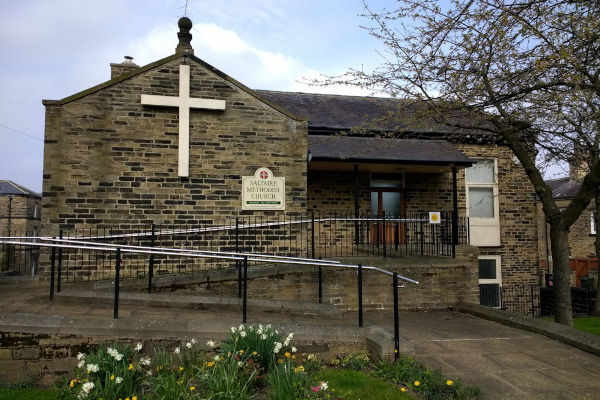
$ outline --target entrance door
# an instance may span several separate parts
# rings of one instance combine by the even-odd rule
[[[385,239],[385,244],[404,243],[405,231],[404,223],[393,220],[404,217],[404,194],[401,189],[389,188],[371,187],[371,215],[374,217],[383,218],[384,214],[387,221],[384,227],[382,221],[375,221],[371,226],[371,242],[383,244]]]

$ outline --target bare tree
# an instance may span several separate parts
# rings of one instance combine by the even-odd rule
[[[366,17],[370,19],[366,30],[384,44],[383,63],[375,71],[349,70],[345,75],[328,79],[325,84],[338,83],[368,87],[391,96],[419,101],[428,118],[434,117],[447,124],[462,128],[484,131],[502,138],[518,158],[540,199],[550,230],[556,299],[555,304],[555,321],[568,325],[572,324],[568,235],[569,228],[589,204],[600,183],[599,136],[600,78],[600,1],[593,0],[451,0],[450,4],[433,0],[399,0],[395,9],[374,11],[365,3]],[[546,162],[561,161],[573,156],[578,146],[587,150],[588,172],[579,191],[562,212],[557,205],[536,161],[536,153],[542,150]],[[469,112],[474,118],[447,118]]]

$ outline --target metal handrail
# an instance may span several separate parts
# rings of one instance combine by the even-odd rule
[[[189,257],[223,259],[238,261],[245,260],[259,262],[268,262],[282,264],[324,266],[332,266],[337,268],[364,269],[376,271],[391,276],[395,273],[379,267],[364,265],[344,264],[339,261],[292,257],[285,259],[281,256],[263,255],[260,257],[245,255],[231,255],[239,253],[229,252],[210,252],[210,254],[201,254],[177,250],[166,250],[159,248],[155,248],[127,245],[115,245],[101,244],[101,246],[82,246],[65,244],[47,243],[40,241],[34,242],[18,241],[16,237],[12,237],[13,240],[6,240],[0,237],[0,244],[26,245],[26,246],[58,248],[81,249],[103,251],[113,251],[120,250],[125,253],[167,255]],[[398,275],[398,279],[414,284],[418,285],[419,282],[410,278]],[[41,241],[47,239],[39,238]],[[53,238],[50,240],[57,240]]]
[[[313,219],[303,219],[291,221],[280,221],[257,223],[251,223],[241,224],[237,226],[238,229],[261,228],[275,226],[282,226],[315,222],[332,222],[345,221],[358,222],[362,221],[371,222],[375,221],[380,222],[397,222],[401,223],[422,222],[428,222],[428,218],[398,218],[368,217],[322,217]],[[232,230],[236,229],[236,224],[231,224],[227,225],[220,225],[208,227],[179,229],[162,230],[153,234],[156,236],[160,236],[181,234],[196,233],[216,232]],[[101,235],[80,236],[74,237],[77,239],[100,239],[123,238],[143,237],[152,236],[152,231],[143,232]],[[48,239],[53,238],[48,236],[39,237],[43,239]],[[441,219],[441,221],[451,221],[448,219]]]
[[[114,302],[114,318],[118,319],[119,301],[121,252],[143,254],[151,254],[151,259],[153,254],[164,255],[220,259],[243,261],[243,280],[242,323],[246,323],[247,297],[247,273],[248,261],[317,266],[319,267],[319,299],[321,303],[321,292],[322,280],[321,267],[351,268],[357,270],[358,276],[358,313],[359,327],[363,327],[362,275],[364,269],[376,271],[393,277],[392,281],[394,310],[394,345],[395,359],[398,360],[399,354],[399,331],[398,288],[406,286],[398,284],[398,279],[417,285],[418,281],[405,277],[379,267],[336,263],[313,259],[292,258],[284,259],[280,256],[274,256],[270,259],[268,255],[261,257],[254,257],[234,255],[230,252],[212,252],[208,254],[196,252],[186,252],[179,249],[174,250],[166,249],[143,248],[129,245],[124,246],[103,244],[98,246],[94,243],[87,242],[86,245],[77,245],[61,243],[65,241],[50,243],[44,242],[49,240],[44,238],[36,239],[32,242],[16,240],[10,240],[0,239],[0,244],[8,244],[52,248],[50,283],[50,299],[52,300],[54,295],[55,249],[58,248],[95,250],[105,252],[112,251],[116,252],[115,261]],[[59,254],[58,287],[56,291],[60,291],[60,252]]]

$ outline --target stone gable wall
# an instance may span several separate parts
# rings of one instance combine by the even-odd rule
[[[192,224],[201,220],[216,221],[219,215],[234,215],[241,212],[241,177],[252,175],[258,167],[269,167],[275,175],[286,177],[286,212],[306,211],[306,123],[293,120],[191,60],[191,97],[226,100],[226,111],[190,110],[190,178],[177,177],[178,149],[178,110],[170,107],[145,106],[140,104],[140,94],[178,96],[180,58],[61,106],[49,104],[46,108],[46,126],[43,191],[43,216],[44,234],[56,235],[58,229],[110,227],[114,229],[127,229],[141,225],[160,224]]]

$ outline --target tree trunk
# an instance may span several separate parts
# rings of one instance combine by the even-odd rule
[[[552,250],[553,264],[554,300],[555,321],[565,325],[572,326],[571,284],[570,279],[571,273],[569,255],[568,230],[564,228],[559,219],[553,219],[550,224],[551,252]]]
[[[596,296],[594,314],[596,316],[600,316],[600,233],[598,232],[600,219],[600,188],[597,188],[595,195],[595,210],[594,221],[596,234],[595,241],[595,254],[598,261],[597,264],[596,292]]]

